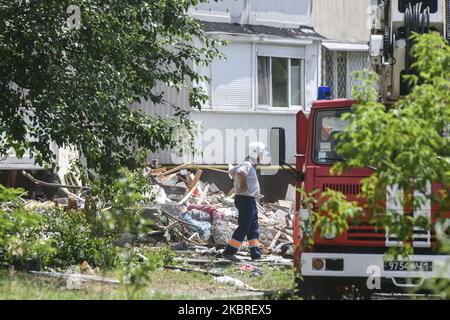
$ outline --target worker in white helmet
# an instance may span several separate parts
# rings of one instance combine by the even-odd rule
[[[249,146],[249,151],[248,156],[244,162],[237,166],[230,168],[229,172],[231,177],[234,178],[234,184],[236,193],[234,202],[239,214],[238,221],[238,226],[223,253],[223,257],[236,262],[241,261],[235,256],[246,236],[250,248],[252,260],[257,260],[261,258],[261,254],[259,246],[259,236],[258,213],[255,198],[259,196],[260,188],[256,170],[256,166],[260,164],[266,149],[265,145],[260,142],[252,142]]]

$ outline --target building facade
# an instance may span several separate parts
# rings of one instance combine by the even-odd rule
[[[376,6],[377,0],[313,0],[313,7],[314,25],[317,32],[324,36],[322,43],[321,57],[321,84],[332,88],[334,98],[350,98],[352,88],[356,83],[354,75],[354,71],[371,68],[368,55],[368,43],[375,16],[374,6]]]
[[[216,59],[209,67],[198,71],[212,80],[201,84],[209,98],[200,111],[193,111],[191,116],[198,129],[196,155],[180,158],[178,151],[171,150],[154,155],[164,163],[175,163],[193,160],[197,163],[214,165],[240,162],[245,158],[247,143],[257,140],[269,145],[270,128],[283,127],[286,132],[286,154],[288,163],[295,163],[295,115],[300,110],[308,112],[317,95],[317,88],[321,85],[328,85],[332,87],[336,97],[350,97],[352,84],[351,75],[352,71],[366,66],[368,33],[365,41],[366,23],[353,22],[357,30],[339,32],[335,29],[346,29],[345,19],[350,18],[350,12],[339,19],[332,19],[333,11],[326,5],[333,2],[336,6],[351,2],[358,3],[358,12],[365,13],[361,4],[364,0],[300,0],[225,0],[200,4],[190,9],[189,14],[202,22],[206,37],[227,41],[228,45],[219,48],[227,59]],[[166,99],[184,107],[188,105],[187,89],[178,92],[165,88]],[[167,109],[147,102],[132,107],[143,109],[148,112],[168,116]]]

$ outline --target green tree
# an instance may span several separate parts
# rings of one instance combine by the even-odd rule
[[[51,237],[42,237],[38,232],[42,226],[44,220],[42,216],[25,208],[24,204],[20,196],[25,193],[23,189],[16,189],[6,188],[0,184],[0,265],[12,263],[14,260],[19,261],[25,261],[29,259],[46,255],[52,252],[51,245],[52,241]]]
[[[426,200],[439,203],[442,215],[449,207],[450,165],[450,141],[449,137],[450,111],[450,48],[445,39],[437,33],[412,36],[415,42],[411,53],[414,58],[415,75],[407,76],[414,88],[411,93],[391,106],[387,106],[379,102],[376,86],[377,77],[372,73],[362,73],[357,77],[363,82],[354,88],[353,92],[359,103],[352,108],[352,113],[344,116],[350,120],[346,131],[342,133],[341,139],[348,142],[339,145],[338,151],[346,160],[336,165],[336,171],[352,167],[372,167],[377,170],[362,183],[362,196],[368,200],[367,208],[380,224],[388,227],[392,233],[398,234],[404,240],[411,239],[413,225],[429,228],[429,221],[423,217],[413,218],[385,208],[382,204],[385,197],[386,187],[395,186],[404,191],[395,199],[400,207],[410,207],[412,212],[420,210]],[[440,191],[430,192],[430,183],[440,183]],[[423,195],[417,197],[417,191]],[[406,245],[410,252],[411,247]]]
[[[173,138],[174,131],[182,127],[190,130],[191,126],[188,116],[190,108],[199,108],[206,95],[195,84],[205,78],[196,72],[195,65],[209,64],[218,53],[214,42],[203,36],[200,23],[187,15],[188,7],[198,4],[199,0],[122,1],[118,0],[97,1],[89,0],[33,1],[19,0],[0,2],[0,127],[1,133],[0,154],[4,154],[12,147],[19,157],[29,150],[39,164],[53,163],[54,157],[49,145],[53,140],[59,147],[74,146],[85,155],[88,166],[100,173],[114,172],[121,166],[134,167],[133,148],[141,148],[153,152],[166,147],[173,147],[177,143]],[[157,103],[168,102],[175,114],[169,119],[156,116],[150,117],[141,112],[130,112],[129,105],[142,99]],[[176,89],[190,83],[189,106],[174,105],[171,101],[164,101],[163,92],[155,92],[154,87],[161,83]]]

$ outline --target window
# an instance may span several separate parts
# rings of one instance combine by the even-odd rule
[[[344,121],[341,120],[341,116],[346,113],[350,112],[350,109],[341,109],[339,110],[328,110],[320,111],[316,114],[314,124],[314,132],[313,155],[313,161],[317,163],[331,164],[340,159],[336,152],[337,136],[338,133],[343,131],[348,124],[348,119]]]
[[[323,77],[324,85],[330,87],[332,91],[334,98],[347,98],[347,57],[346,52],[332,51],[324,49],[323,54],[323,64],[322,68],[323,72]]]
[[[292,106],[301,106],[303,101],[302,90],[302,63],[301,59],[258,56],[257,62],[258,66],[257,74],[258,74],[257,89],[258,93],[257,97],[258,99],[257,104],[260,106],[267,106],[277,108],[288,108]]]
[[[322,85],[330,87],[334,98],[351,98],[352,94],[351,93],[353,87],[357,84],[353,72],[365,69],[370,69],[370,65],[369,61],[368,52],[364,51],[338,51],[330,50],[324,47],[323,46],[322,57]]]

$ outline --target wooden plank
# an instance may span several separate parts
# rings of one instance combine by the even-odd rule
[[[151,169],[150,175],[152,176],[156,176],[161,174],[167,171],[167,168],[165,167],[159,167],[161,168]]]
[[[199,170],[196,171],[194,178],[191,183],[189,187],[190,187],[189,191],[190,190],[200,181],[201,176],[203,172],[203,171],[199,169]]]
[[[37,179],[28,173],[24,171],[22,171],[22,175],[29,179],[30,180],[34,183],[38,185],[49,187],[61,188],[65,188],[70,189],[70,188],[75,189],[84,189],[88,190],[90,189],[89,187],[81,186],[70,185],[66,185],[55,183],[48,183]]]
[[[200,273],[205,274],[216,276],[223,276],[223,274],[214,272],[206,271],[208,270],[198,269],[189,268],[178,266],[173,266],[165,265],[164,268],[166,269],[175,270],[179,270],[189,272],[196,272]]]
[[[196,169],[200,169],[209,170],[226,174],[230,174],[229,173],[227,170],[218,169],[213,167],[205,166],[196,165],[192,165],[188,168]]]
[[[273,250],[276,244],[276,243],[280,237],[282,233],[281,231],[278,231],[276,235],[272,241],[269,247],[268,248],[269,250]]]
[[[192,195],[200,183],[200,181],[198,181],[196,185],[186,194],[184,198],[179,201],[178,204],[180,205],[187,201]]]
[[[188,167],[194,163],[192,161],[191,163],[185,164],[180,165],[174,168],[164,172],[156,175],[157,176],[163,176],[176,172],[180,170]]]

